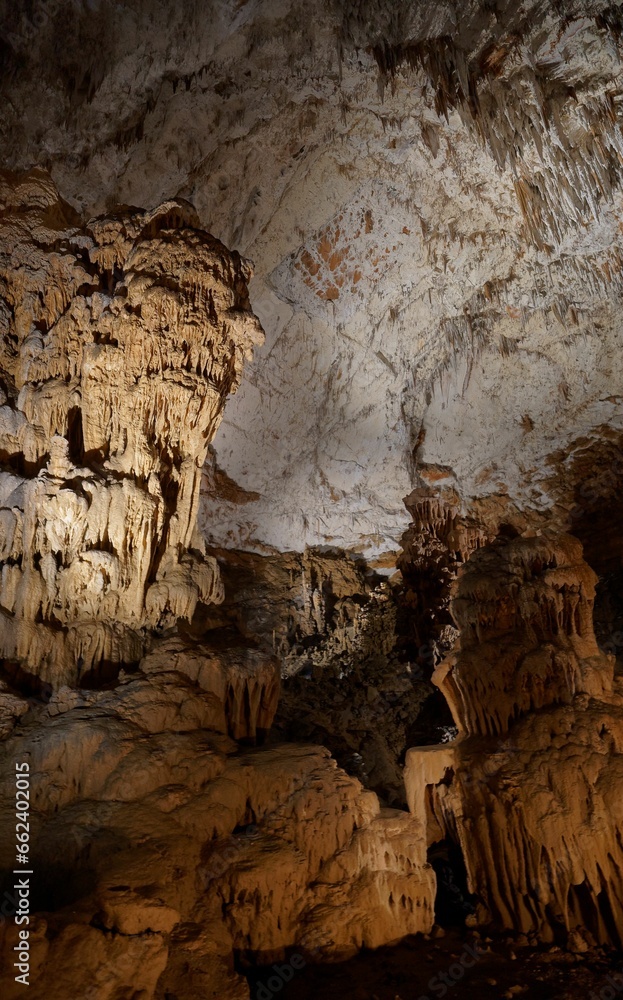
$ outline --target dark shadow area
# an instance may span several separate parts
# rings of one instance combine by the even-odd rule
[[[454,738],[457,732],[452,715],[445,698],[439,690],[431,687],[430,692],[417,717],[412,721],[407,730],[406,739],[406,748],[434,745],[449,741]],[[401,762],[404,763],[404,756]]]
[[[33,462],[27,461],[23,453],[10,453],[4,450],[0,449],[0,472],[6,472],[28,479],[36,477],[40,472],[47,467],[50,456],[48,452],[42,455],[38,460]]]
[[[70,459],[74,465],[79,466],[83,465],[84,461],[84,444],[81,409],[77,406],[73,406],[67,413],[67,428],[68,454]]]
[[[13,916],[18,908],[15,884],[21,880],[29,879],[29,904],[31,913],[52,913],[76,902],[96,890],[97,878],[94,870],[74,864],[55,862],[38,863],[34,857],[28,871],[32,869],[33,874],[21,874],[17,875],[10,871],[3,872],[0,876],[0,898],[6,901],[6,908],[9,912],[2,914],[8,917]]]
[[[117,686],[121,669],[127,674],[137,672],[139,661],[131,663],[102,660],[79,677],[78,687],[89,690],[104,690],[111,689]],[[82,664],[78,664],[79,670]]]
[[[597,586],[595,600],[593,618],[597,641],[602,651],[615,655],[615,671],[619,674],[623,674],[623,569],[618,569],[601,577]]]
[[[475,912],[474,897],[468,892],[466,867],[460,847],[451,840],[447,839],[433,844],[428,852],[428,860],[434,870],[437,880],[437,892],[435,902],[435,922],[445,928],[461,928],[465,926],[466,917]]]
[[[602,956],[577,956],[548,948],[518,950],[511,942],[494,941],[488,945],[477,935],[452,929],[444,935],[428,941],[424,936],[409,936],[396,946],[373,949],[365,948],[353,958],[342,962],[317,963],[302,949],[290,949],[279,960],[265,954],[260,965],[249,966],[249,959],[238,952],[235,957],[237,971],[246,976],[252,1000],[357,1000],[430,1000],[434,997],[447,997],[451,1000],[496,1000],[517,995],[533,1000],[584,1000],[608,986],[607,974],[615,970],[620,973],[623,956],[615,952]]]
[[[29,672],[17,661],[5,659],[0,659],[0,679],[6,682],[12,692],[25,698],[31,702],[33,706],[37,704],[47,704],[53,692],[52,686],[37,676]]]

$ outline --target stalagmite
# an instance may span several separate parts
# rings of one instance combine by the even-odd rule
[[[81,227],[43,172],[35,172],[19,179],[4,177],[0,188],[2,261],[2,335],[0,339],[0,453],[3,465],[0,474],[0,654],[54,687],[96,673],[101,663],[137,663],[151,634],[192,616],[196,605],[223,599],[218,567],[195,530],[202,464],[220,419],[225,399],[239,384],[244,358],[263,340],[260,324],[250,311],[246,289],[250,266],[200,230],[191,205],[172,201],[149,213],[130,209]]]
[[[543,941],[564,940],[570,934],[587,942],[620,946],[623,921],[623,849],[619,832],[623,817],[623,686],[613,675],[613,657],[598,650],[591,621],[596,576],[583,560],[580,542],[569,536],[544,535],[517,539],[482,549],[468,561],[455,584],[452,607],[461,635],[455,651],[437,669],[434,679],[446,696],[460,733],[454,744],[409,751],[405,778],[412,812],[421,814],[421,800],[427,801],[428,840],[455,839],[463,850],[470,888],[477,898],[479,921],[523,933],[534,932]]]

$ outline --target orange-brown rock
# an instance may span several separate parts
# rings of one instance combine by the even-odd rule
[[[173,673],[177,672],[214,696],[217,713],[210,721],[209,728],[228,734],[234,739],[255,739],[258,733],[266,733],[270,728],[278,703],[280,687],[280,662],[277,657],[271,656],[244,645],[227,645],[215,648],[207,644],[191,643],[178,637],[157,642],[140,664],[141,670],[148,676],[160,677],[164,672]]]
[[[45,174],[38,171],[22,177],[5,176],[0,183],[2,214],[0,225],[0,459],[0,655],[53,685],[74,681],[105,663],[136,662],[142,654],[146,632],[191,617],[198,600],[207,603],[223,598],[217,566],[195,530],[201,470],[225,400],[239,382],[243,361],[262,339],[260,324],[250,311],[246,288],[249,266],[200,229],[191,205],[172,201],[151,212],[128,209],[82,226]]]
[[[407,812],[381,809],[377,796],[340,770],[323,747],[284,745],[241,753],[230,737],[210,731],[214,696],[176,674],[127,675],[112,692],[79,692],[65,688],[54,694],[48,706],[36,708],[2,744],[0,752],[0,811],[7,816],[14,801],[13,760],[30,761],[32,860],[38,883],[33,926],[38,949],[29,994],[36,1000],[65,1000],[78,986],[76,955],[83,956],[94,1000],[105,1000],[141,989],[145,998],[161,997],[184,967],[183,997],[248,997],[246,984],[232,972],[232,950],[276,960],[293,944],[317,957],[344,957],[362,946],[374,947],[432,927],[435,876],[426,859],[422,825]],[[0,930],[2,996],[18,997],[8,962],[16,928],[8,921]],[[5,823],[0,833],[0,857],[8,868],[15,832]]]
[[[516,718],[548,705],[572,701],[576,694],[583,692],[598,697],[611,689],[614,662],[600,653],[595,638],[592,619],[596,575],[582,558],[582,545],[572,536],[543,535],[487,547],[472,557],[456,582],[452,604],[453,614],[461,632],[458,647],[437,670],[433,678],[445,695],[460,733],[502,736]]]
[[[581,544],[569,536],[518,538],[480,551],[466,564],[455,586],[453,610],[462,632],[456,650],[436,671],[435,679],[447,697],[461,734],[454,744],[410,750],[407,758],[406,779],[410,808],[426,824],[429,843],[449,837],[461,844],[471,891],[477,896],[479,921],[525,933],[534,932],[543,941],[572,938],[620,946],[623,921],[623,851],[618,834],[623,817],[623,686],[612,674],[613,658],[598,651],[591,619],[595,575],[581,558]]]

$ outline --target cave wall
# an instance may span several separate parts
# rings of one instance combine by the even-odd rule
[[[88,974],[110,977],[96,1000],[137,988],[158,999],[185,975],[189,994],[244,998],[248,987],[233,968],[233,953],[274,959],[292,945],[334,959],[432,927],[436,879],[425,858],[428,844],[450,836],[463,850],[479,921],[563,942],[573,935],[620,945],[620,685],[592,630],[595,570],[618,583],[621,414],[621,27],[620,8],[599,3],[469,3],[461,10],[433,3],[288,4],[259,0],[236,6],[138,0],[131,5],[56,0],[3,10],[0,131],[6,164],[13,172],[2,180],[2,350],[0,360],[1,721],[7,755],[32,752],[39,867],[52,871],[37,910],[34,996],[70,996]],[[392,712],[401,695],[415,715],[422,702],[408,674],[423,650],[460,732],[457,741],[410,751],[405,772],[410,814],[389,808],[318,748],[244,749],[236,743],[264,737],[278,709],[280,654],[294,683],[280,720],[282,735],[328,733],[370,732],[384,714],[400,734],[373,752],[381,773],[364,781],[394,795],[409,719]],[[369,570],[390,575],[399,564],[401,613],[412,613],[412,632],[397,635],[394,595]],[[67,871],[53,868],[60,846],[79,875],[72,898],[59,893]],[[366,708],[340,703],[356,660]],[[0,945],[9,954],[14,942],[3,926]],[[222,575],[233,587],[221,611]]]
[[[43,164],[77,210],[91,217],[120,202],[154,207],[173,194],[192,200],[202,226],[255,262],[252,302],[268,334],[240,391],[230,400],[214,443],[218,468],[239,489],[204,490],[199,517],[202,533],[216,545],[270,552],[327,544],[363,552],[371,559],[396,550],[409,520],[401,499],[422,484],[417,467],[434,465],[463,501],[505,495],[535,516],[554,507],[558,495],[551,483],[550,457],[580,438],[602,440],[604,426],[620,427],[621,104],[620,8],[600,2],[464,4],[459,14],[450,4],[361,2],[315,5],[253,0],[236,9],[222,2],[166,4],[142,0],[128,6],[58,0],[23,8],[6,5],[4,95],[0,125],[6,163],[15,169]]]

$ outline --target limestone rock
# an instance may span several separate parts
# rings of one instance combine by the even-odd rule
[[[596,575],[583,560],[581,544],[574,537],[543,535],[483,549],[467,563],[457,582],[452,607],[460,632],[459,648],[438,669],[433,678],[445,694],[461,733],[503,735],[516,718],[551,704],[571,701],[581,691],[599,698],[612,689],[613,659],[601,654],[595,639],[592,617]]]
[[[260,324],[250,312],[246,288],[250,267],[201,230],[194,210],[183,202],[170,202],[151,212],[127,210],[82,226],[41,171],[22,177],[5,176],[1,181],[0,270],[2,283],[0,351],[0,452],[4,468],[0,475],[0,655],[22,662],[27,671],[54,685],[96,672],[102,663],[136,662],[141,656],[146,632],[191,617],[198,601],[208,603],[223,598],[217,564],[205,554],[195,530],[201,470],[227,395],[237,387],[244,360],[262,339]]]
[[[375,556],[396,550],[409,519],[401,500],[419,486],[418,467],[454,487],[463,501],[506,495],[533,516],[554,507],[550,458],[608,427],[621,431],[621,262],[623,258],[621,96],[623,70],[620,8],[609,0],[567,0],[563,3],[468,0],[460,5],[386,0],[257,1],[243,9],[222,0],[203,6],[181,0],[173,11],[152,0],[111,8],[58,1],[6,7],[6,73],[1,82],[0,126],[6,162],[14,170],[45,162],[62,192],[88,216],[103,214],[111,204],[156,205],[178,191],[194,203],[202,226],[255,261],[252,302],[268,334],[214,439],[222,489],[205,488],[200,509],[201,529],[214,545],[287,551],[329,544]]]
[[[444,627],[453,624],[449,609],[451,587],[459,568],[475,550],[496,536],[484,526],[482,517],[473,518],[471,523],[463,515],[460,497],[452,487],[441,485],[427,485],[414,490],[405,499],[405,504],[413,520],[402,539],[402,549],[397,563],[405,583],[405,603],[410,609],[416,642],[420,645],[427,643],[431,645],[440,638]],[[428,470],[421,466],[418,472],[423,479]]]
[[[141,670],[148,675],[160,675],[163,671],[178,672],[198,685],[201,690],[211,692],[221,710],[221,718],[212,721],[210,728],[230,734],[235,740],[248,739],[254,740],[259,731],[265,734],[270,729],[277,707],[280,688],[280,660],[245,646],[218,648],[197,644],[190,645],[179,637],[157,643],[154,648],[140,663]]]
[[[621,593],[623,152],[623,16],[610,0],[433,2],[257,0],[248,3],[135,0],[122,4],[38,2],[5,5],[0,82],[0,133],[6,164],[19,171],[42,163],[51,173],[7,174],[0,183],[0,656],[0,765],[28,752],[33,765],[34,862],[42,880],[33,933],[33,998],[78,996],[87,977],[95,1000],[187,994],[182,1000],[239,1000],[248,994],[232,956],[272,959],[294,944],[327,959],[431,927],[435,879],[425,860],[427,844],[452,838],[462,849],[479,920],[545,941],[568,934],[569,944],[622,943],[621,764],[623,692],[592,627],[597,572],[613,601],[597,636],[612,646]],[[425,660],[453,712],[459,739],[411,751],[406,770],[410,815],[389,810],[315,746],[242,747],[269,727],[280,691],[275,653],[287,662],[282,718],[297,738],[340,735],[378,789],[396,796],[402,749],[421,699],[406,670]],[[244,358],[262,338],[247,297],[250,268],[206,231],[257,262],[251,297],[268,335],[234,397]],[[221,611],[223,551],[251,569],[258,587],[238,578]],[[383,584],[364,565],[390,573],[405,529],[400,583]],[[10,871],[11,839],[0,823],[3,868]],[[0,808],[11,813],[11,790],[4,785]],[[2,927],[3,960],[13,944]]]
[[[488,547],[473,555],[456,581],[453,611],[462,629],[456,651],[437,670],[436,678],[448,700],[462,735],[451,745],[410,750],[407,759],[406,780],[411,810],[427,826],[430,843],[448,836],[460,842],[479,921],[551,941],[560,934],[587,934],[596,942],[620,947],[623,922],[623,859],[618,831],[623,818],[623,691],[620,679],[613,677],[613,657],[598,651],[591,619],[595,575],[582,559],[580,542],[570,537],[542,535]]]
[[[309,549],[302,553],[264,555],[210,549],[218,559],[226,594],[223,604],[202,609],[184,635],[205,648],[218,634],[234,627],[269,658],[274,653],[280,658],[283,679],[278,709],[273,722],[272,738],[317,743],[328,747],[340,766],[377,793],[387,805],[403,806],[405,802],[402,763],[404,750],[414,742],[410,731],[426,697],[434,690],[429,682],[432,665],[413,648],[409,610],[404,607],[400,574],[384,575],[395,566],[370,567],[361,559],[340,553]],[[428,645],[422,652],[431,654]]]
[[[342,958],[364,945],[374,947],[432,927],[435,876],[427,862],[421,823],[407,813],[381,809],[378,798],[340,770],[323,747],[285,745],[242,753],[229,737],[162,715],[158,699],[171,698],[167,677],[160,672],[128,680],[112,691],[59,693],[1,745],[0,811],[8,813],[14,792],[8,764],[18,758],[30,760],[32,864],[37,873],[39,894],[34,901],[40,946],[30,989],[33,997],[78,995],[78,977],[88,972],[92,1000],[104,1000],[141,988],[146,999],[158,996],[182,966],[186,971],[180,995],[189,998],[217,995],[228,998],[249,996],[243,981],[232,974],[232,951],[278,959],[290,945],[304,948],[311,957]],[[7,824],[0,830],[0,858],[8,865],[14,834]],[[0,928],[0,950],[6,959],[13,944],[11,921]],[[0,985],[11,991],[12,974],[5,960]],[[146,696],[137,702],[137,688],[146,687]],[[88,953],[81,968],[75,960]]]

